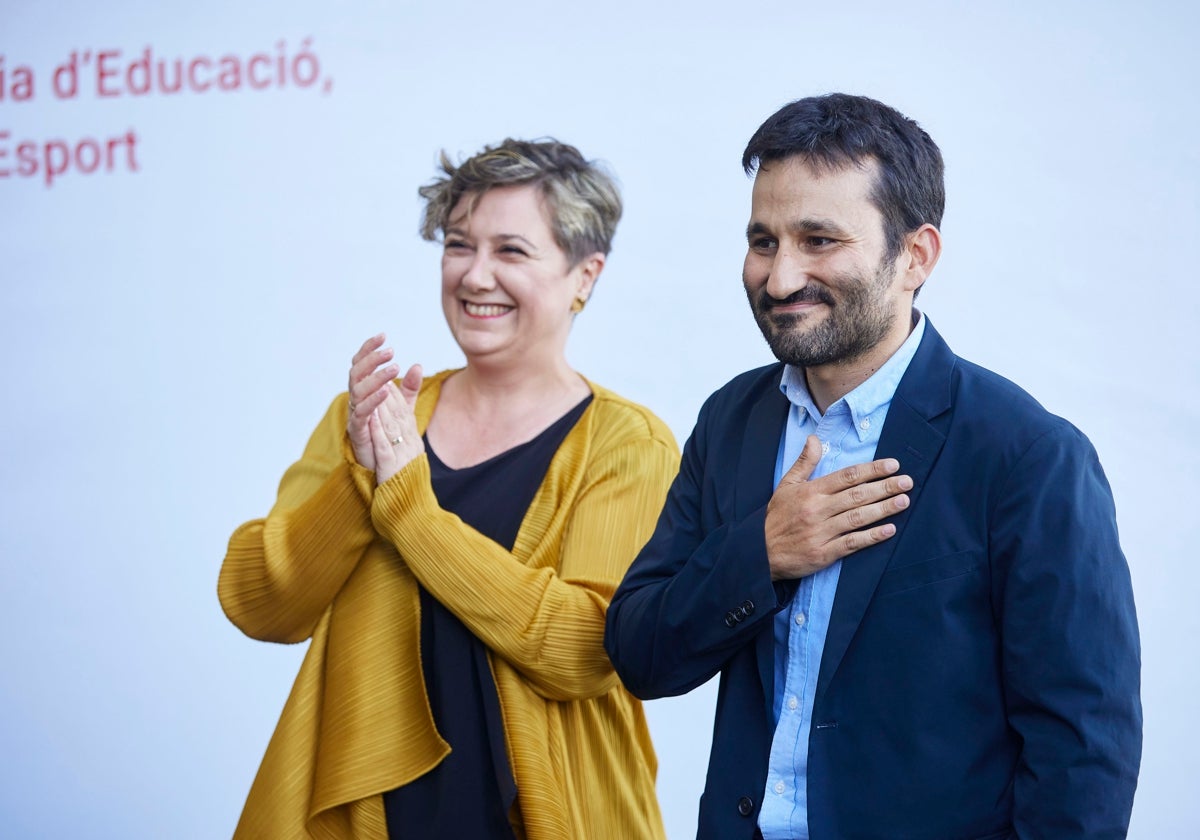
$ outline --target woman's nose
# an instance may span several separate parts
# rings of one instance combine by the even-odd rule
[[[490,261],[484,253],[476,251],[472,256],[470,265],[463,277],[463,284],[471,290],[484,290],[492,288],[495,284]]]

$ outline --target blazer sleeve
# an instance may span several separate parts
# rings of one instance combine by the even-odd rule
[[[266,641],[293,643],[307,639],[374,537],[369,506],[374,482],[373,473],[355,462],[345,437],[347,398],[344,393],[335,399],[308,441],[301,458],[286,471],[280,484],[276,503],[266,517],[246,522],[233,533],[218,578],[218,597],[229,619],[249,636]]]
[[[546,532],[560,544],[540,547],[557,555],[557,563],[528,565],[439,506],[431,488],[428,457],[423,454],[377,489],[372,514],[376,528],[397,550],[419,581],[491,649],[524,675],[537,692],[552,700],[572,700],[601,695],[619,683],[603,647],[604,617],[608,602],[624,571],[651,532],[655,516],[678,465],[678,451],[673,442],[649,434],[606,449],[589,463],[562,530]]]
[[[685,445],[679,473],[672,485],[653,536],[636,559],[614,597],[607,616],[606,648],[624,684],[636,696],[647,699],[683,694],[713,677],[734,652],[753,641],[790,597],[790,588],[771,582],[765,542],[765,504],[736,521],[730,515],[736,453],[715,465],[708,463],[710,442],[730,453],[730,443],[740,437],[740,429],[731,432],[727,425],[712,420],[715,398],[710,398],[700,413],[695,429]]]
[[[1141,755],[1140,647],[1130,575],[1119,544],[1112,494],[1093,447],[1080,432],[1065,423],[1034,441],[1007,478],[990,518],[995,606],[1000,619],[1002,665],[1009,721],[1023,743],[1014,785],[1014,829],[1020,838],[1125,838]]]

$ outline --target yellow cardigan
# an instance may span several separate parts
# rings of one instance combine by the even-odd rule
[[[286,471],[270,515],[244,524],[233,533],[220,574],[217,593],[230,620],[252,638],[289,643],[312,640],[247,799],[235,836],[252,840],[312,838],[388,838],[381,794],[413,780],[437,765],[450,750],[433,723],[420,665],[418,580],[488,646],[518,798],[513,820],[518,836],[534,840],[636,840],[665,836],[654,788],[657,764],[640,703],[622,687],[602,647],[606,606],[627,567],[649,537],[680,458],[677,446],[666,424],[645,409],[591,383],[594,399],[557,451],[524,520],[511,553],[439,507],[431,488],[428,458],[423,454],[378,488],[373,473],[356,464],[346,436],[347,395],[335,399],[296,463]],[[448,371],[425,380],[415,411],[423,434]]]

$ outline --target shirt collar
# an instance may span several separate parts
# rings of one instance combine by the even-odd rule
[[[914,310],[918,319],[910,334],[898,350],[867,380],[829,407],[826,412],[843,410],[841,404],[848,408],[860,440],[869,435],[872,424],[881,423],[884,418],[874,416],[886,411],[902,378],[913,358],[923,336],[926,320],[920,310]],[[799,411],[802,422],[806,413],[819,423],[822,416],[808,390],[803,367],[787,364],[784,369],[779,388],[784,395]]]

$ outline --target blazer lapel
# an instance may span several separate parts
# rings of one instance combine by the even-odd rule
[[[782,372],[782,364],[771,368],[771,374],[764,379],[764,387],[751,407],[744,429],[739,456],[735,486],[734,513],[735,521],[740,521],[769,502],[774,488],[774,473],[780,441],[787,418],[789,403],[778,386]]]
[[[820,668],[817,689],[818,703],[828,687],[864,615],[881,576],[905,538],[905,528],[914,508],[918,505],[929,474],[945,442],[945,434],[930,421],[943,415],[952,407],[950,378],[956,359],[928,320],[925,335],[893,398],[874,458],[894,457],[900,462],[900,471],[913,479],[909,508],[891,518],[898,531],[891,539],[851,555],[843,561]]]
[[[774,472],[780,444],[790,405],[778,386],[782,372],[782,365],[777,365],[764,381],[764,387],[750,409],[744,430],[737,468],[734,505],[735,521],[741,521],[768,503],[774,490]],[[773,620],[768,620],[762,626],[755,641],[755,654],[769,714],[772,705],[774,676],[774,645]]]

